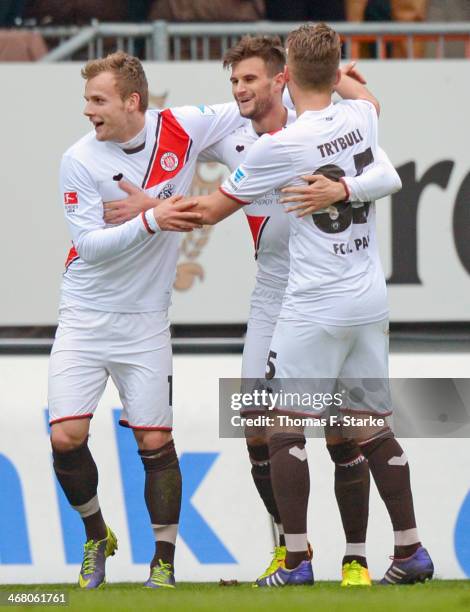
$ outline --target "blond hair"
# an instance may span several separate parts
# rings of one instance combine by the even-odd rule
[[[146,112],[148,105],[148,84],[146,76],[141,63],[139,59],[124,52],[118,51],[101,58],[88,61],[86,65],[82,68],[81,74],[84,79],[89,80],[104,72],[109,72],[113,74],[116,80],[116,86],[122,100],[126,100],[132,93],[138,93],[140,98],[139,107],[140,112]]]
[[[288,63],[294,80],[301,88],[323,90],[333,86],[341,55],[341,41],[337,32],[324,23],[306,24],[291,32],[287,37]]]

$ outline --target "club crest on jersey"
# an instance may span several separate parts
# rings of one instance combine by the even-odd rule
[[[171,183],[167,183],[158,194],[157,198],[161,199],[165,199],[170,197],[174,194],[175,190],[175,185]]]
[[[175,170],[179,165],[179,161],[178,157],[175,153],[171,152],[167,152],[162,155],[160,160],[160,164],[163,170],[167,172],[171,172]]]
[[[75,213],[75,212],[78,207],[78,196],[77,192],[64,192],[64,202],[66,214],[71,214]]]

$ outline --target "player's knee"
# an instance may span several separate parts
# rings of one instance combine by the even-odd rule
[[[248,446],[259,446],[266,445],[267,443],[266,428],[263,426],[245,425],[244,430],[244,435]]]
[[[383,430],[377,435],[375,435],[372,439],[364,438],[364,441],[358,443],[362,453],[367,459],[387,440],[395,437],[393,432],[388,427]]]
[[[352,440],[344,440],[337,444],[331,444],[327,443],[327,449],[333,462],[338,465],[345,465],[355,461],[363,455],[360,448],[356,441]]]
[[[268,441],[266,434],[266,428],[252,425],[246,425],[244,430],[245,438],[246,442],[248,446],[264,446]]]
[[[300,451],[304,450],[306,442],[305,436],[301,433],[290,432],[292,433],[277,433],[271,436],[269,440],[269,454],[271,458],[280,451],[285,450],[289,451],[297,447]]]
[[[170,468],[174,468],[179,469],[179,463],[173,439],[172,439],[164,445],[153,449],[139,449],[138,452],[141,458],[144,468],[147,473],[159,471]]]
[[[134,430],[134,435],[136,439],[138,446],[140,450],[148,450],[157,449],[162,447],[169,443],[172,439],[172,433],[167,431],[150,431]]]
[[[247,446],[250,447],[256,447],[265,446],[267,443],[267,438],[265,434],[266,433],[260,433],[248,435],[245,432],[245,437]]]
[[[51,445],[53,450],[59,453],[64,453],[75,450],[84,444],[88,437],[88,430],[84,431],[82,428],[64,427],[60,427],[61,424],[51,425]]]

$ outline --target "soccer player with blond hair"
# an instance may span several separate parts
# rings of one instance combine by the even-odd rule
[[[98,588],[105,581],[105,560],[117,550],[116,537],[103,518],[97,492],[98,470],[88,445],[90,422],[110,376],[118,389],[123,408],[120,423],[133,432],[145,473],[144,497],[155,538],[155,553],[150,563],[150,576],[144,586],[151,588],[174,587],[174,555],[181,503],[181,474],[172,434],[172,362],[168,313],[181,233],[199,226],[200,214],[192,212],[195,203],[181,203],[181,197],[190,187],[199,153],[242,124],[236,104],[190,106],[161,110],[148,110],[148,88],[146,76],[139,59],[119,51],[104,58],[88,62],[81,73],[85,81],[85,114],[94,128],[65,152],[61,163],[60,180],[64,211],[73,244],[68,257],[62,284],[58,327],[49,365],[49,410],[54,470],[68,501],[81,517],[85,528],[86,540],[79,582],[82,589]],[[125,196],[118,183],[123,178],[160,201],[158,211],[150,210],[119,226],[111,227],[103,221],[103,204]]]

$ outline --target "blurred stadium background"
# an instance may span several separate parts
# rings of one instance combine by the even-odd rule
[[[230,85],[219,60],[222,52],[246,33],[286,33],[303,20],[329,20],[344,39],[344,59],[355,58],[382,105],[381,141],[402,177],[403,191],[379,203],[379,236],[391,307],[391,373],[392,377],[467,378],[470,364],[470,180],[468,117],[470,98],[470,3],[463,0],[336,0],[332,2],[255,0],[129,0],[101,1],[73,0],[3,0],[0,4],[0,73],[3,86],[0,104],[3,144],[0,335],[0,583],[75,582],[81,557],[82,528],[56,486],[50,458],[46,413],[47,358],[54,332],[61,274],[69,243],[58,195],[58,164],[64,150],[89,129],[82,112],[84,90],[79,68],[85,60],[121,48],[144,59],[154,106],[210,103],[230,100]],[[176,565],[179,580],[210,581],[222,578],[252,579],[264,568],[272,546],[271,527],[253,488],[243,440],[218,438],[218,378],[239,376],[242,344],[255,268],[251,237],[241,212],[214,229],[204,229],[184,237],[172,307],[175,362],[174,383],[175,437],[183,469],[185,495]],[[464,433],[470,411],[467,403],[457,419],[442,401],[442,413],[429,417],[446,424],[443,436],[423,437],[418,427],[409,430],[410,439],[403,441],[411,462],[417,514],[422,537],[434,559],[438,578],[470,577],[470,457]],[[119,555],[108,563],[108,581],[142,581],[151,552],[152,538],[142,498],[142,475],[132,436],[118,427],[119,397],[110,384],[93,421],[91,446],[100,470],[100,496],[104,513],[120,539]],[[343,542],[333,491],[333,467],[319,438],[309,441],[312,483],[309,520],[314,553],[317,578],[338,580]],[[384,507],[373,487],[368,548],[372,576],[378,579],[386,568],[393,540]],[[225,174],[222,166],[201,164],[192,188],[195,193],[213,190]]]

